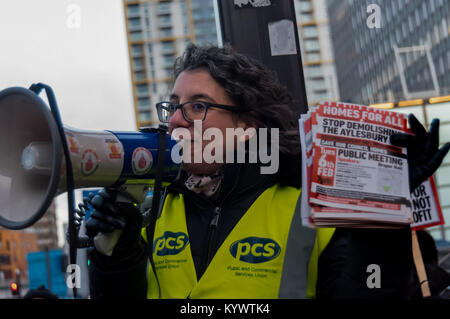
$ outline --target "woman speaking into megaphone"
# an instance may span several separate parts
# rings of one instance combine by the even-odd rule
[[[247,298],[251,299],[338,297],[356,298],[391,297],[403,298],[402,292],[409,283],[409,275],[414,266],[410,254],[410,229],[387,230],[313,229],[302,227],[298,201],[301,191],[299,131],[291,107],[292,99],[270,71],[258,61],[234,52],[229,48],[189,46],[175,64],[174,84],[170,99],[157,104],[159,119],[169,125],[169,132],[176,138],[183,140],[182,176],[161,193],[160,204],[149,213],[156,219],[153,231],[149,232],[137,207],[133,203],[117,204],[115,190],[106,189],[91,199],[94,210],[86,226],[89,237],[121,230],[121,235],[108,254],[97,245],[91,254],[90,281],[92,298]],[[438,134],[438,121],[434,121],[428,133],[413,116],[409,118],[413,135],[397,135],[392,137],[392,143],[409,149],[410,183],[412,189],[434,173],[450,148],[450,143],[439,149]],[[366,277],[358,277],[358,272],[365,272],[369,256],[372,262],[385,264],[386,285],[375,291],[366,287]],[[386,263],[384,253],[391,255],[395,249],[402,249],[402,259]],[[346,269],[357,272],[349,277]],[[377,238],[377,244],[370,240]]]

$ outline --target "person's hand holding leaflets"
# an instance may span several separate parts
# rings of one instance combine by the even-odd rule
[[[402,133],[391,135],[391,143],[396,146],[401,147],[406,147],[408,156],[410,192],[411,192],[423,182],[435,173],[441,164],[444,158],[450,149],[450,143],[446,143],[439,149],[439,119],[434,119],[431,123],[429,133],[426,130],[413,114],[409,114],[408,118],[411,130],[414,135]]]

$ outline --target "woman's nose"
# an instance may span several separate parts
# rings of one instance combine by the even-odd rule
[[[181,109],[177,109],[173,115],[169,118],[169,129],[170,133],[173,129],[180,127],[187,127],[191,124],[185,120]]]

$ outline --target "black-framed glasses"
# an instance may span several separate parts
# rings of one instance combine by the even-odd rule
[[[212,103],[201,101],[189,101],[182,104],[178,104],[168,101],[164,101],[156,104],[157,111],[158,115],[160,121],[164,123],[168,123],[171,117],[175,113],[177,109],[181,109],[184,119],[188,122],[192,123],[196,120],[200,120],[203,121],[206,117],[207,112],[209,108],[213,107],[218,108],[237,113],[241,113],[243,112],[239,107]]]

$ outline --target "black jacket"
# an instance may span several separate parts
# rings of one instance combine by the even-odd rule
[[[317,287],[317,298],[407,298],[410,275],[414,267],[411,252],[411,238],[409,229],[397,230],[372,230],[338,229],[319,260],[319,271]],[[187,190],[182,181],[171,185],[169,191],[185,194],[186,220],[197,278],[201,277],[215,253],[225,239],[243,215],[263,191],[277,183],[276,175],[261,175],[257,164],[227,164],[225,168],[224,179],[215,200],[210,199]],[[91,298],[146,298],[147,257],[145,248],[143,243],[140,250],[132,253],[132,258],[120,261],[105,257],[93,251],[91,255],[92,262],[90,269]],[[381,288],[368,289],[366,281],[369,275],[366,268],[371,264],[378,264],[381,269]]]

